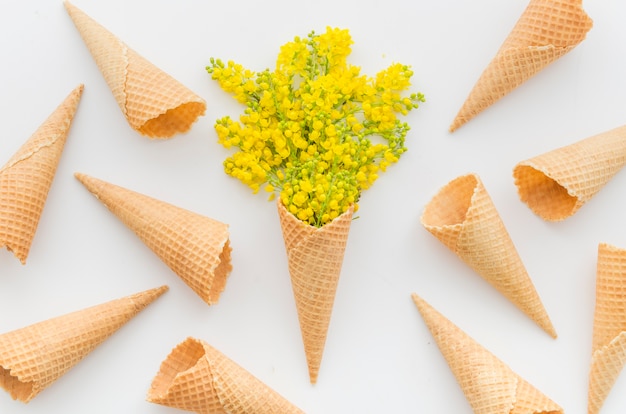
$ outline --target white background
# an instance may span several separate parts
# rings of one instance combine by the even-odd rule
[[[73,3],[117,35],[131,47],[207,100],[208,110],[189,133],[159,142],[141,136],[129,127],[60,0],[3,0],[0,16],[0,111],[2,122],[0,164],[4,164],[76,85],[85,83],[85,90],[25,266],[4,249],[0,250],[0,333],[166,283],[171,289],[74,368],[25,406],[0,390],[0,413],[169,413],[177,410],[145,402],[145,394],[164,357],[189,335],[211,343],[307,413],[472,413],[471,409],[410,298],[414,291],[571,414],[586,413],[587,378],[590,359],[597,245],[602,241],[626,248],[626,172],[622,172],[572,218],[560,223],[544,222],[519,201],[511,172],[516,162],[625,124],[626,8],[622,0],[588,1],[584,7],[595,22],[584,43],[451,135],[447,130],[465,97],[526,6],[527,0],[426,1],[372,0],[297,2],[283,0],[220,2],[145,0],[77,0]],[[222,115],[236,116],[244,109],[222,91],[203,69],[212,57],[232,59],[255,71],[273,66],[279,46],[312,30],[323,32],[328,25],[350,29],[355,43],[349,61],[371,75],[397,61],[414,67],[414,91],[423,91],[428,101],[405,119],[413,126],[407,140],[409,151],[362,196],[358,220],[353,222],[318,383],[310,385],[275,205],[223,173],[221,164],[228,152],[217,144],[213,124]],[[560,336],[554,341],[420,226],[419,218],[427,201],[449,180],[470,172],[478,173],[494,202]],[[82,172],[228,223],[233,247],[233,270],[218,305],[208,307],[134,235],[73,177],[73,172]],[[626,377],[620,377],[601,412],[618,413],[626,411]]]

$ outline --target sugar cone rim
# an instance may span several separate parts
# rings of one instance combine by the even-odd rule
[[[423,212],[420,219],[421,223],[428,229],[439,228],[455,228],[463,224],[471,207],[473,200],[479,189],[479,177],[474,173],[470,173],[455,178],[442,187],[428,203]],[[436,215],[435,207],[446,203],[438,203],[439,199],[446,198],[452,198],[448,191],[461,181],[466,181],[462,188],[462,192],[457,192],[451,196],[458,195],[455,199],[455,205],[461,207],[456,209],[460,214],[456,214],[453,219],[442,221],[439,215]]]
[[[513,176],[520,200],[526,204],[535,214],[548,221],[561,221],[573,215],[588,201],[616,174],[626,165],[626,124],[588,137],[564,146],[556,148],[519,163],[513,168]]]
[[[195,365],[199,359],[206,355],[204,348],[201,341],[188,337],[171,351],[166,358],[161,364],[159,370],[153,380],[147,395],[147,400],[151,402],[159,402],[167,399],[171,387],[179,377],[190,371]],[[202,348],[201,352],[196,352],[197,356],[193,359],[187,360],[185,365],[178,366],[173,371],[167,368],[170,362],[178,353],[182,353],[191,348]]]
[[[558,178],[552,177],[548,170],[537,165],[532,160],[528,160],[518,163],[515,167],[513,173],[520,200],[526,204],[534,213],[546,220],[551,221],[561,221],[573,215],[580,207],[580,199],[569,189],[560,183]],[[542,191],[538,192],[533,190],[539,187],[550,192],[552,204],[548,205],[542,202]],[[539,184],[532,187],[527,184],[528,180],[521,180],[520,177],[524,175],[531,175],[535,177],[535,182]],[[560,207],[557,211],[554,208],[554,203],[558,203]]]

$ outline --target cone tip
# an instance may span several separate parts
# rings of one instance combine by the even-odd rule
[[[54,114],[58,113],[64,118],[63,121],[70,121],[64,129],[66,135],[69,131],[69,127],[73,120],[82,96],[84,88],[84,84],[80,83],[75,87],[71,91],[57,107],[55,111],[46,121],[47,122],[51,121]],[[58,118],[55,118],[54,122],[59,122]]]
[[[547,312],[540,302],[541,307],[539,312],[531,318],[535,323],[553,339],[557,339],[558,335],[554,326]]]
[[[88,177],[84,174],[79,172],[75,172],[74,175],[75,178],[82,182],[83,182],[84,179]]]
[[[164,285],[145,291],[144,294],[153,296],[153,300],[155,300],[161,296],[169,290],[169,286],[167,285]]]
[[[167,285],[163,285],[161,286],[145,290],[138,293],[140,295],[150,295],[161,296],[161,295],[169,290],[169,286]]]
[[[417,293],[413,293],[412,292],[411,297],[416,306],[418,306],[418,308],[423,304],[423,300]]]
[[[164,285],[159,287],[146,290],[135,294],[130,297],[134,300],[132,301],[139,300],[139,310],[153,302],[170,289],[167,285]]]
[[[92,193],[96,191],[96,184],[101,181],[93,177],[83,173],[79,172],[75,172],[74,177],[82,184]]]
[[[93,195],[99,200],[102,192],[111,184],[83,173],[77,172],[73,174],[77,180]]]
[[[75,178],[88,189],[91,191],[89,183],[92,179],[93,178],[83,173],[77,172],[75,172],[74,175]]]
[[[71,95],[76,95],[79,97],[81,96],[84,90],[84,85],[83,83],[79,83],[73,90],[71,93]]]
[[[64,0],[63,3],[67,13],[71,19],[78,29],[82,37],[82,31],[79,27],[81,19],[86,19],[89,21],[94,21],[86,13],[73,4],[67,0]]]
[[[421,315],[425,318],[426,314],[431,307],[427,302],[416,293],[412,293],[411,296],[413,302],[416,306]]]
[[[64,6],[69,15],[72,17],[72,12],[76,9],[74,5],[69,2],[68,0],[64,0],[63,3]]]
[[[547,331],[548,333],[553,339],[557,339],[558,337],[558,335],[554,327],[553,327],[551,323]]]
[[[71,91],[67,99],[67,101],[73,101],[73,105],[75,106],[74,113],[82,96],[84,89],[84,84],[80,83]]]
[[[452,133],[468,122],[468,118],[467,117],[463,115],[463,110],[461,109],[452,122],[449,127],[449,132]]]
[[[64,0],[63,2],[64,6],[68,12],[70,12],[75,9],[77,8],[71,3],[67,0]]]
[[[163,285],[149,290],[146,292],[153,292],[155,295],[160,296],[169,290],[169,286],[167,285]]]

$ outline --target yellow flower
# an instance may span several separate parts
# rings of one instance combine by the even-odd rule
[[[232,61],[226,62],[211,58],[207,71],[220,87],[247,107],[237,122],[227,117],[217,120],[215,126],[218,142],[226,148],[234,148],[235,152],[224,161],[224,171],[247,185],[256,193],[263,185],[271,200],[277,194],[289,211],[301,220],[315,226],[322,226],[344,212],[352,205],[357,212],[360,194],[375,182],[379,173],[398,160],[406,150],[405,141],[410,126],[398,120],[425,100],[421,93],[403,94],[408,90],[413,72],[409,66],[395,63],[372,78],[361,74],[360,68],[347,62],[353,43],[349,30],[328,27],[323,34],[310,33],[306,38],[297,37],[280,48],[274,71],[253,72]],[[377,135],[376,145],[370,140]]]

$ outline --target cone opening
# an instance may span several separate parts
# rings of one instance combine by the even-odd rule
[[[422,222],[428,226],[450,226],[463,223],[466,219],[467,213],[470,207],[475,190],[478,184],[478,178],[474,175],[470,174],[453,180],[440,190],[438,194],[428,203],[422,217]]]
[[[232,270],[231,257],[231,253],[232,249],[230,245],[230,241],[227,239],[223,249],[219,256],[219,261],[214,273],[214,277],[209,294],[209,303],[215,303],[218,301],[221,294],[225,288],[228,276]]]
[[[205,355],[205,351],[203,345],[198,341],[192,338],[188,338],[174,349],[161,365],[159,371],[153,381],[148,397],[151,401],[165,395],[173,384],[177,377],[195,366],[200,359]]]
[[[0,366],[0,386],[8,392],[14,400],[19,400],[23,402],[28,402],[32,398],[33,392],[33,382],[21,382],[18,377],[11,375],[10,370]]]
[[[170,109],[156,117],[145,122],[138,130],[140,133],[152,138],[169,138],[178,133],[183,133],[188,131],[197,118],[203,115],[206,109],[206,104],[203,102],[187,102],[175,108]]]
[[[545,173],[531,166],[520,164],[515,168],[513,173],[520,198],[525,203],[538,215],[544,219],[554,221],[562,220],[572,215],[575,211],[578,201],[576,197],[570,194],[566,188],[550,177]]]

